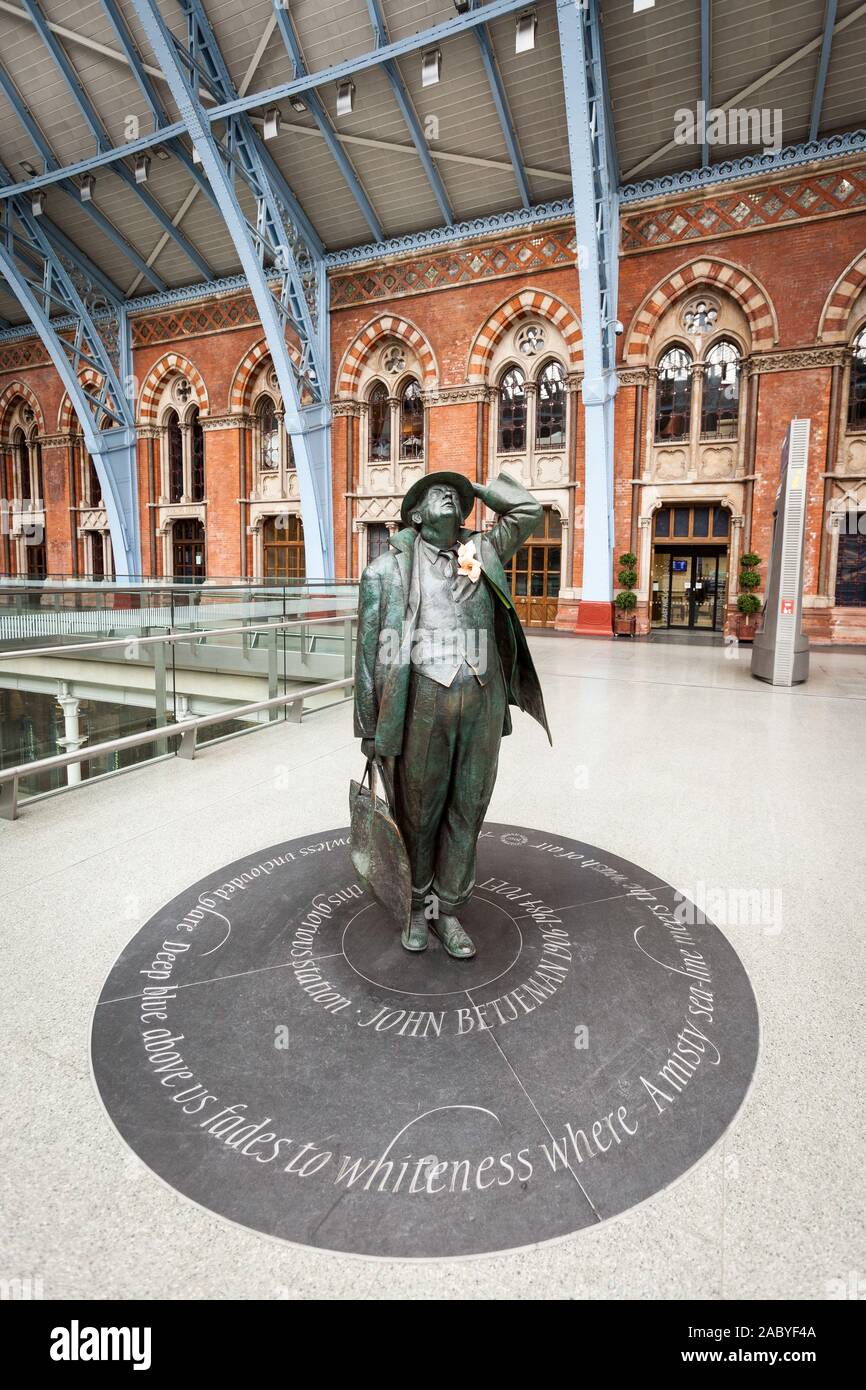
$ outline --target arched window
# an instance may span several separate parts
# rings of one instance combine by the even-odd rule
[[[279,423],[273,400],[268,396],[261,396],[256,408],[259,434],[259,466],[262,471],[274,471],[278,469],[280,456]]]
[[[387,389],[381,382],[376,382],[369,394],[368,400],[369,408],[369,426],[368,433],[369,445],[368,456],[370,461],[390,461],[391,447],[391,416],[390,403]]]
[[[706,354],[701,403],[701,437],[705,439],[712,438],[735,438],[737,433],[739,405],[740,357],[736,344],[724,340],[715,344]]]
[[[305,578],[305,557],[302,519],[296,515],[283,514],[265,519],[263,530],[263,556],[264,578],[279,581],[296,580]]]
[[[24,431],[19,427],[14,430],[12,439],[14,456],[17,467],[18,478],[21,500],[25,502],[33,501],[29,448]]]
[[[535,448],[541,450],[563,448],[565,444],[566,412],[565,372],[559,362],[552,360],[543,366],[537,378]]]
[[[179,503],[182,499],[184,491],[183,438],[177,413],[173,410],[167,414],[165,421],[165,431],[168,471],[168,494],[170,503]]]
[[[101,485],[95,465],[91,457],[87,455],[88,467],[88,478],[89,488],[88,501],[91,506],[95,508],[100,508],[103,504],[102,490]]]
[[[854,341],[849,384],[847,427],[849,431],[859,431],[866,430],[866,325],[857,335]]]
[[[405,459],[419,459],[423,457],[424,435],[423,403],[419,383],[412,378],[402,390],[400,398],[400,458]]]
[[[655,424],[655,437],[657,442],[669,442],[687,439],[689,435],[692,376],[691,372],[692,360],[690,354],[682,348],[675,347],[668,350],[659,361],[657,372]]]
[[[189,418],[191,437],[191,464],[192,502],[203,502],[205,495],[204,437],[204,433],[200,420],[198,407],[194,407],[190,414]]]
[[[512,367],[506,371],[500,381],[498,392],[498,428],[497,453],[522,452],[526,447],[526,434],[527,408],[525,375],[519,367]]]

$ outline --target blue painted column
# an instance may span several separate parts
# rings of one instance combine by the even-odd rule
[[[615,339],[619,221],[616,188],[617,173],[605,93],[601,41],[596,0],[556,0],[573,185],[584,370],[582,397],[585,414],[585,487],[583,497],[584,551],[577,631],[589,635],[612,635],[614,400],[618,383],[615,367]]]

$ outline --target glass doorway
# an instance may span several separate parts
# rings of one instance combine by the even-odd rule
[[[702,631],[721,630],[724,624],[728,568],[727,551],[689,548],[660,550],[656,548],[653,562],[652,627],[669,628]]]

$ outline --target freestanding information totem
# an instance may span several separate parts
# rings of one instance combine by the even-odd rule
[[[803,556],[808,454],[810,423],[809,419],[794,419],[790,423],[783,448],[780,481],[774,508],[773,534],[762,629],[753,641],[751,675],[775,685],[786,686],[807,681],[809,670],[809,641],[802,629]]]

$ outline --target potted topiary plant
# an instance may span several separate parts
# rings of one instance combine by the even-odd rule
[[[635,635],[636,617],[637,596],[633,588],[637,580],[637,558],[632,552],[624,552],[619,558],[618,583],[622,586],[615,599],[615,635]]]
[[[754,591],[760,586],[760,576],[758,569],[762,558],[753,552],[747,552],[741,556],[740,563],[739,586],[740,592],[737,598],[738,617],[737,622],[737,639],[743,641],[753,641],[756,632],[757,616],[761,609],[761,601]]]

